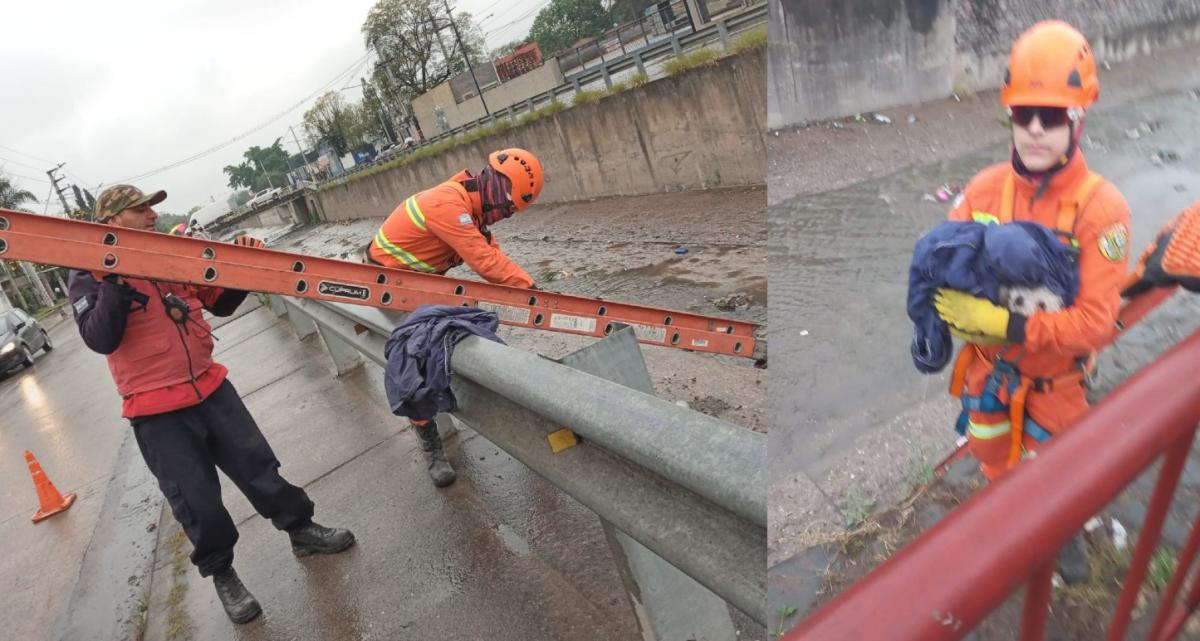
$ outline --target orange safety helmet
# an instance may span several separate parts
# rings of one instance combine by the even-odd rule
[[[512,187],[511,199],[515,208],[519,211],[524,209],[536,200],[543,186],[544,180],[543,171],[539,160],[529,151],[518,148],[509,148],[494,152],[489,157],[489,164],[496,171],[504,175],[511,181]]]
[[[1085,37],[1071,25],[1061,21],[1044,21],[1036,24],[1023,33],[1013,45],[1008,69],[1001,92],[1001,102],[1005,107],[1024,106],[1037,106],[1087,109],[1099,97],[1099,82],[1094,55]]]

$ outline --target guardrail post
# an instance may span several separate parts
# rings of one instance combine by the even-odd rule
[[[671,39],[671,45],[675,56],[678,57],[682,54],[682,50],[680,42],[679,37],[673,35]]]
[[[299,340],[303,340],[317,332],[317,325],[308,315],[301,313],[296,313],[293,304],[280,298],[285,308],[289,323],[296,333]]]
[[[534,112],[534,103],[532,98],[528,98],[525,103],[527,112]]]
[[[737,636],[728,607],[722,599],[644,546],[601,519],[607,540],[643,634],[647,641],[681,641],[689,639],[704,639],[708,641],[734,641]],[[562,364],[595,376],[606,379],[649,394],[654,394],[653,386],[643,357],[632,329],[626,328],[559,360]]]
[[[605,83],[606,89],[611,89],[612,85],[611,77],[608,70],[607,65],[602,65],[601,70],[603,79]]]
[[[728,50],[729,48],[729,35],[727,23],[724,19],[716,24],[719,37],[723,49]]]
[[[572,86],[576,92],[580,91],[581,87],[580,82],[578,77],[574,77],[571,81]]]
[[[337,375],[340,377],[360,366],[363,362],[361,355],[354,345],[342,339],[335,333],[323,328],[320,324],[316,324],[317,331],[325,345],[334,363]]]
[[[639,74],[646,74],[646,70],[644,64],[643,58],[641,52],[634,52],[633,57]]]

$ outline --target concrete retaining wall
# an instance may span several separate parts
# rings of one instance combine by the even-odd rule
[[[766,168],[766,116],[765,55],[762,49],[722,60],[715,65],[655,81],[594,103],[567,109],[552,116],[453,149],[439,155],[320,191],[320,210],[328,221],[388,215],[407,196],[438,183],[464,168],[479,171],[490,152],[503,147],[524,147],[538,154],[546,173],[542,202],[568,201],[607,196],[634,195],[764,183]]]
[[[1115,62],[1200,38],[1200,0],[769,0],[770,22],[768,65],[768,121],[771,128],[947,97],[956,85],[976,90],[999,87],[1012,41],[1026,28],[1039,20],[1055,18],[1071,22],[1089,38],[1100,60]]]

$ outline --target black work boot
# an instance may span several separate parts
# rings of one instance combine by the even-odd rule
[[[435,421],[431,420],[424,425],[412,424],[420,438],[422,448],[427,462],[429,475],[436,487],[445,487],[453,483],[456,479],[456,474],[445,455]]]
[[[1059,551],[1057,557],[1058,570],[1064,582],[1069,585],[1084,583],[1090,579],[1091,573],[1086,543],[1081,532],[1077,532]]]
[[[257,617],[261,612],[260,604],[244,586],[232,567],[222,572],[213,576],[213,582],[218,596],[230,620],[238,624],[246,623]]]
[[[356,540],[352,532],[346,529],[325,527],[313,522],[288,530],[293,552],[296,557],[301,557],[313,554],[334,554],[342,552],[355,544]]]

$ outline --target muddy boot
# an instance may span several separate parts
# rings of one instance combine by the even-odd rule
[[[429,475],[436,487],[446,487],[455,481],[456,475],[445,455],[435,421],[431,420],[423,425],[412,424],[420,439],[422,448],[427,462]]]
[[[246,623],[257,617],[261,612],[261,607],[257,601],[244,586],[232,567],[222,572],[213,576],[214,585],[219,598],[230,620],[238,624]]]
[[[1059,551],[1057,557],[1058,570],[1064,582],[1069,585],[1079,584],[1088,581],[1091,574],[1087,548],[1082,532],[1078,532]]]
[[[354,545],[356,540],[353,534],[347,529],[325,527],[315,523],[311,522],[305,525],[289,530],[288,534],[291,542],[293,552],[296,557],[301,557],[313,554],[335,554],[343,551]]]

